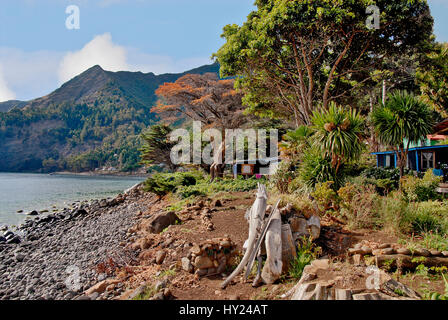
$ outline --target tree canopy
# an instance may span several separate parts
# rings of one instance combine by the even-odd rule
[[[422,97],[423,99],[442,115],[446,117],[448,116],[447,108],[448,104],[448,43],[442,44],[435,44],[434,49],[431,53],[428,54],[428,62],[424,67],[417,69],[417,82],[420,86]]]
[[[201,122],[206,126],[214,126],[220,129],[228,129],[237,128],[248,119],[243,114],[243,109],[241,99],[241,94],[234,89],[234,80],[229,79],[225,80],[220,80],[216,74],[208,73],[203,75],[192,74],[188,74],[180,78],[175,83],[165,83],[156,90],[156,93],[160,99],[155,107],[151,111],[160,115],[164,120],[171,121],[175,121],[182,117]]]
[[[141,163],[147,166],[151,166],[158,165],[162,164],[168,167],[172,171],[176,171],[174,170],[178,167],[172,163],[170,156],[171,149],[176,145],[169,140],[169,135],[172,131],[172,128],[166,125],[162,124],[158,124],[152,126],[146,131],[141,134],[141,136],[145,143],[141,149]]]
[[[310,124],[313,108],[322,104],[324,108],[328,108],[330,102],[344,99],[370,79],[377,66],[381,64],[384,57],[401,54],[411,49],[420,50],[431,37],[433,22],[426,0],[294,0],[256,0],[257,9],[250,14],[243,26],[231,25],[224,27],[223,38],[227,41],[215,55],[221,65],[221,76],[237,76],[237,86],[244,94],[243,101],[254,114],[294,118],[297,126],[301,124]],[[371,28],[365,23],[369,16],[366,10],[371,4],[380,8],[380,29]]]

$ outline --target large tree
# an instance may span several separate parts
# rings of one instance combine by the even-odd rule
[[[400,170],[400,175],[403,176],[409,150],[411,143],[420,143],[427,135],[431,134],[434,124],[433,114],[430,108],[427,104],[417,97],[404,91],[398,91],[389,95],[386,102],[373,110],[371,117],[377,137],[382,144],[393,148],[397,157],[397,164]]]
[[[243,114],[244,109],[242,105],[241,96],[234,88],[234,80],[230,79],[224,80],[220,80],[216,74],[210,73],[202,75],[192,74],[188,74],[180,78],[175,83],[165,83],[156,90],[156,93],[159,98],[158,104],[151,111],[157,113],[165,120],[179,120],[179,116],[192,120],[199,121],[207,127],[215,126],[218,130],[239,128],[247,119]]]
[[[429,53],[427,57],[428,59],[426,64],[420,67],[417,71],[417,82],[420,86],[422,98],[444,117],[448,116],[447,107],[448,109],[448,43],[439,44],[437,43],[431,53]]]
[[[221,65],[221,76],[237,76],[237,85],[244,94],[243,101],[254,114],[276,115],[290,118],[292,114],[297,124],[310,124],[313,109],[320,104],[327,110],[330,102],[344,100],[371,79],[385,57],[402,54],[412,48],[419,50],[432,34],[433,21],[426,0],[256,0],[257,9],[250,14],[243,26],[227,25],[222,36],[227,40],[215,55]],[[370,5],[377,5],[380,10],[380,22],[379,29],[369,27],[366,21],[371,14],[365,12]]]
[[[160,165],[162,164],[166,166],[170,171],[176,171],[177,166],[173,164],[170,157],[171,149],[176,145],[169,140],[169,135],[172,131],[172,128],[166,125],[162,124],[151,126],[148,130],[142,133],[141,136],[145,143],[140,150],[141,154],[141,164],[148,166]]]

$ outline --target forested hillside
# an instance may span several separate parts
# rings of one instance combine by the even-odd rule
[[[197,73],[218,72],[219,66],[214,64],[187,71],[181,74],[172,74],[156,75],[152,73],[130,72],[111,72],[103,70],[100,66],[95,66],[69,81],[47,96],[27,102],[6,102],[0,104],[0,110],[10,112],[0,112],[0,171],[39,171],[48,172],[64,170],[75,171],[87,171],[106,166],[115,168],[122,171],[130,171],[138,167],[140,142],[139,133],[157,120],[150,111],[156,100],[155,91],[162,83],[175,81],[180,77],[188,73]]]

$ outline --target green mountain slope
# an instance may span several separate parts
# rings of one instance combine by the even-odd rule
[[[106,166],[125,171],[133,170],[138,166],[140,141],[138,136],[142,130],[157,121],[150,110],[156,101],[155,91],[162,83],[175,81],[186,73],[197,73],[218,72],[219,68],[218,64],[213,64],[194,69],[181,74],[170,74],[156,75],[152,73],[130,72],[108,72],[98,66],[94,66],[66,83],[49,95],[27,102],[16,102],[17,107],[7,112],[0,112],[0,171],[34,171],[47,172],[63,170],[76,171],[87,171]],[[3,104],[0,107],[9,110],[15,103]]]

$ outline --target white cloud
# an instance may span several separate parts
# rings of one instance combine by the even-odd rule
[[[131,68],[127,62],[127,53],[125,48],[113,43],[110,33],[104,33],[106,34],[96,36],[79,51],[67,53],[61,62],[58,73],[60,82],[62,83],[67,81],[78,75],[87,69],[95,65],[99,65],[104,69],[110,71],[117,71],[130,70]]]
[[[11,100],[14,100],[15,98],[15,94],[9,89],[7,84],[3,76],[2,67],[0,64],[0,102]]]
[[[9,86],[17,95],[20,100],[27,100],[41,96],[49,93],[55,89],[58,83],[57,73],[60,61],[64,54],[59,52],[49,51],[43,51],[27,52],[14,48],[0,47],[0,60],[3,67],[3,75]]]
[[[0,100],[10,99],[15,96],[20,100],[29,100],[49,94],[56,89],[63,83],[78,75],[96,64],[100,65],[103,69],[111,71],[131,71],[152,72],[156,74],[169,73],[180,73],[206,64],[210,64],[211,60],[207,57],[202,57],[182,59],[176,59],[170,56],[149,54],[135,48],[121,46],[113,42],[110,33],[96,36],[79,50],[72,52],[42,51],[28,52],[16,48],[0,47],[0,64],[3,68],[0,72]]]

